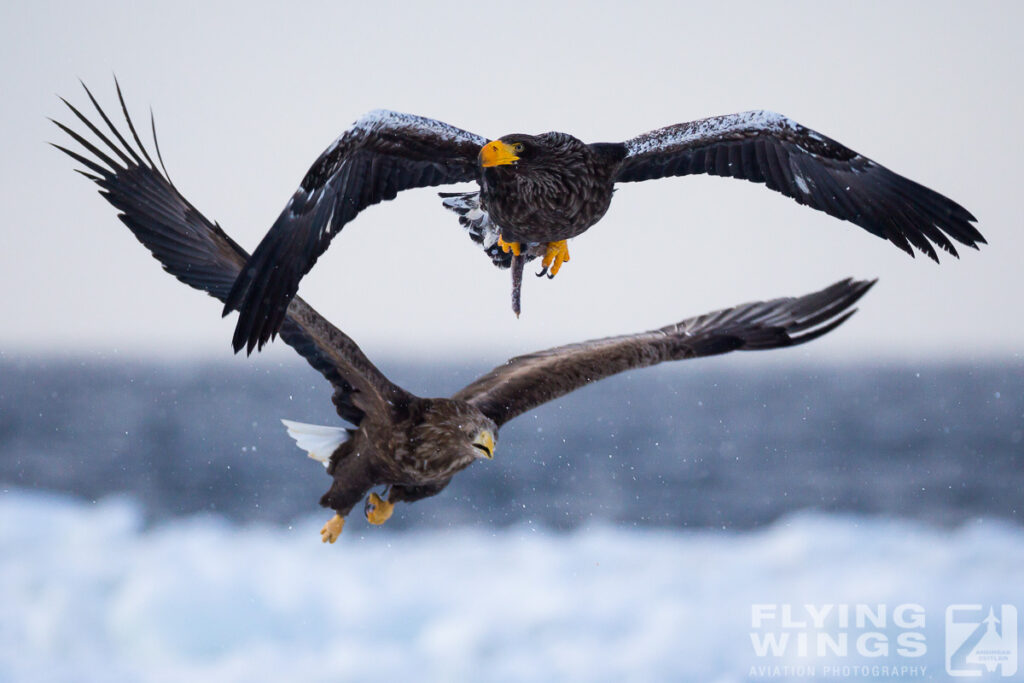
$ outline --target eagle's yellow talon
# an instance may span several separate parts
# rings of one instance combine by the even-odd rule
[[[380,525],[386,522],[391,516],[393,512],[394,504],[384,500],[376,493],[371,493],[368,499],[366,510],[366,518],[371,524]]]
[[[344,524],[344,518],[339,514],[335,514],[323,527],[320,532],[322,538],[322,542],[333,544],[341,534]]]
[[[558,272],[562,264],[569,261],[570,257],[566,239],[555,242],[548,242],[545,254],[542,260],[542,269],[550,269],[547,276],[554,277]]]
[[[521,255],[521,247],[519,242],[507,242],[499,235],[498,241],[497,243],[504,253],[511,251],[513,255],[517,256]]]

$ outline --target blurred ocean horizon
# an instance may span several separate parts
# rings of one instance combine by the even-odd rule
[[[621,375],[587,387],[514,420],[501,430],[495,461],[471,465],[439,496],[399,508],[387,528],[460,524],[500,526],[526,522],[570,529],[589,522],[684,528],[755,528],[796,510],[886,515],[950,525],[984,515],[1020,523],[1024,486],[1024,359],[979,364],[926,362],[914,365],[770,362],[734,354],[727,358],[663,366]],[[158,363],[19,358],[0,358],[0,485],[65,492],[92,500],[120,492],[138,500],[147,519],[208,511],[239,521],[282,523],[321,511],[316,502],[331,482],[322,468],[297,449],[278,421],[283,418],[328,425],[344,424],[333,411],[328,383],[301,362],[281,364],[171,361]],[[490,367],[486,364],[418,364],[388,361],[380,366],[399,383],[420,395],[447,395]]]

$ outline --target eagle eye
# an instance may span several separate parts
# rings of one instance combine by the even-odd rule
[[[513,151],[517,153],[521,152],[525,149],[523,143],[514,143],[512,146]]]

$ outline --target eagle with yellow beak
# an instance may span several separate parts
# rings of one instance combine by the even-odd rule
[[[569,258],[567,240],[580,235],[606,215],[617,183],[705,173],[760,183],[809,207],[858,225],[913,255],[913,246],[938,262],[935,246],[957,257],[953,241],[975,248],[986,241],[972,223],[977,220],[959,204],[780,114],[758,110],[666,126],[623,142],[587,144],[567,133],[513,134],[491,140],[436,120],[388,111],[374,111],[357,121],[318,157],[272,227],[252,254],[230,292],[222,313],[240,311],[232,342],[235,350],[260,348],[278,332],[301,280],[337,233],[361,211],[406,189],[463,182],[477,182],[479,191],[443,195],[445,206],[460,214],[460,220],[498,265],[513,267],[513,308],[517,313],[523,262],[528,258],[542,258],[541,274],[554,276]]]
[[[304,451],[325,465],[333,483],[319,502],[335,512],[320,532],[323,542],[335,543],[351,510],[362,501],[368,522],[381,525],[392,515],[395,503],[416,501],[440,493],[458,472],[476,462],[494,458],[499,427],[517,416],[586,385],[621,372],[667,362],[748,350],[782,348],[806,343],[834,330],[854,313],[853,306],[875,283],[846,279],[813,294],[746,304],[687,319],[655,330],[572,344],[513,358],[470,383],[449,398],[419,398],[392,382],[371,362],[355,342],[296,295],[290,300],[280,330],[281,337],[330,383],[338,415],[353,426],[317,426],[284,420],[287,430]],[[88,94],[109,133],[68,103],[70,110],[93,134],[87,137],[55,121],[85,152],[56,146],[84,166],[83,174],[97,184],[103,197],[116,208],[122,221],[171,276],[224,302],[251,257],[219,227],[186,200],[168,178],[156,145],[159,167],[145,149],[121,99],[129,134],[123,134]],[[371,490],[383,486],[384,496]]]

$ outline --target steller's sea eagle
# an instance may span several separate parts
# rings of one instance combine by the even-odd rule
[[[479,184],[478,192],[443,193],[444,205],[460,214],[460,220],[498,265],[513,265],[513,311],[519,313],[519,288],[525,258],[542,257],[542,274],[554,275],[569,257],[567,240],[583,233],[606,214],[616,183],[698,174],[725,176],[761,183],[799,203],[854,223],[913,255],[913,246],[938,262],[935,245],[957,257],[953,240],[975,248],[986,241],[972,223],[977,220],[959,204],[778,113],[753,111],[682,123],[647,132],[624,142],[587,144],[567,133],[513,134],[491,140],[436,120],[388,111],[374,111],[359,119],[320,155],[246,264],[228,297],[223,313],[240,310],[233,340],[234,350],[260,348],[277,332],[301,280],[337,233],[364,208],[395,197],[401,190],[471,181]]]

